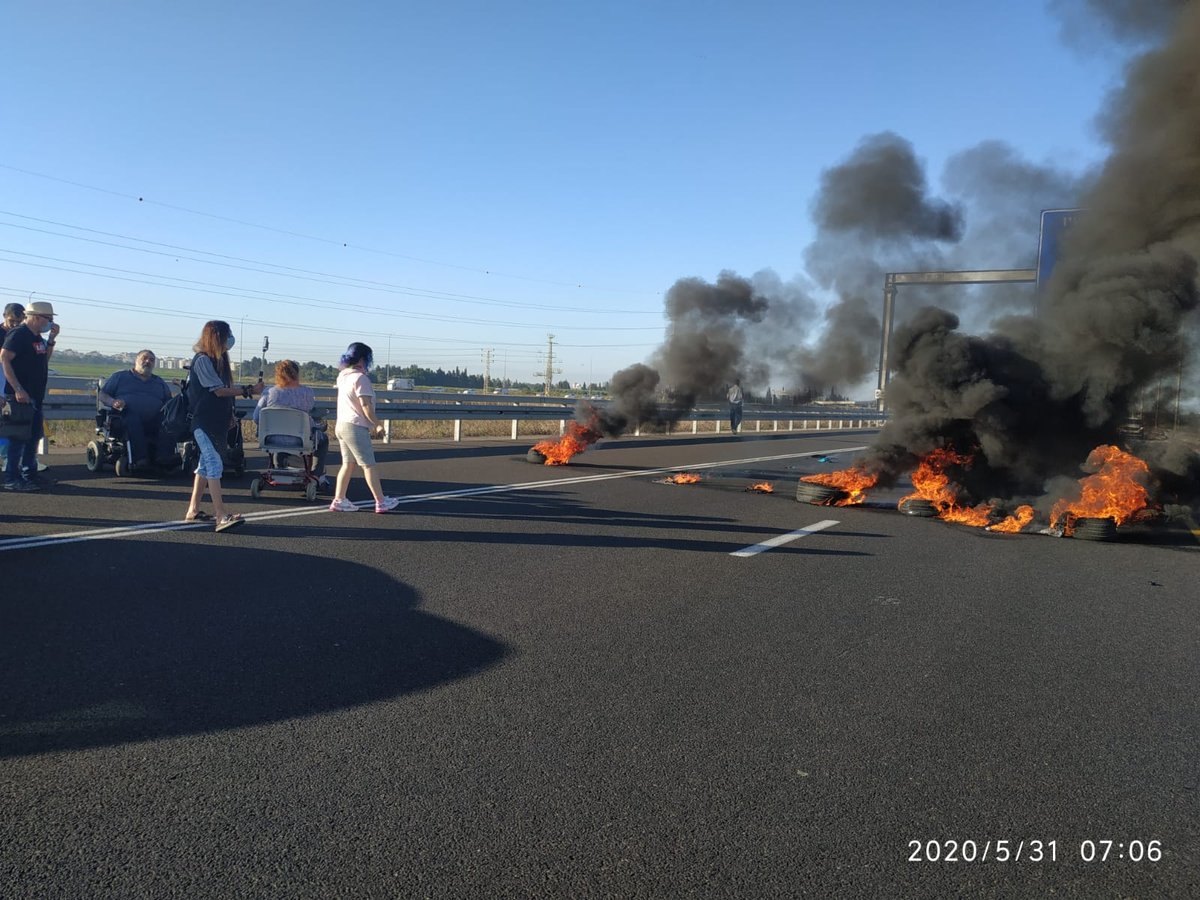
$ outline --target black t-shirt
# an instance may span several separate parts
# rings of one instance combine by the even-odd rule
[[[36,334],[26,326],[22,325],[14,328],[5,336],[3,349],[15,353],[11,365],[19,385],[39,404],[44,400],[48,379],[48,358],[49,350],[46,339]],[[15,389],[13,383],[6,383],[5,392],[8,397],[15,397]]]

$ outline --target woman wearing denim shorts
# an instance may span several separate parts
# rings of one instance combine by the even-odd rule
[[[206,323],[194,348],[196,352],[191,364],[188,382],[188,402],[192,417],[192,433],[200,454],[186,521],[200,521],[215,518],[215,531],[221,532],[243,524],[243,518],[237,514],[227,514],[223,502],[220,480],[223,473],[223,461],[220,449],[227,444],[229,430],[233,422],[234,398],[256,396],[264,390],[262,380],[251,386],[236,386],[232,384],[232,375],[228,352],[234,345],[235,340],[228,322],[214,320]],[[200,510],[200,505],[206,486],[212,500],[213,516]]]
[[[378,472],[371,439],[372,433],[382,434],[384,424],[376,417],[374,391],[368,374],[373,362],[373,353],[370,346],[354,341],[340,359],[337,381],[337,415],[335,433],[339,441],[342,460],[336,479],[335,496],[330,505],[331,511],[344,512],[358,511],[358,506],[346,498],[350,481],[360,467],[374,499],[376,513],[387,513],[398,506],[399,500],[384,495]]]

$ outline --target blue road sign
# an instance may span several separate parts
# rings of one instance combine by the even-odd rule
[[[1038,255],[1036,270],[1036,283],[1039,290],[1048,282],[1059,257],[1063,235],[1074,223],[1076,219],[1085,210],[1075,208],[1067,209],[1042,210]]]

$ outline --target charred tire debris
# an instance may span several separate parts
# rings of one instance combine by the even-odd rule
[[[817,505],[831,505],[846,498],[846,492],[840,489],[831,486],[802,481],[798,481],[796,495],[797,501]]]
[[[1116,524],[1113,518],[1080,518],[1075,521],[1072,536],[1077,539],[1095,541],[1110,541],[1116,537]]]
[[[932,501],[921,498],[915,498],[901,502],[898,506],[899,511],[907,515],[917,517],[933,517],[937,515],[937,510]]]

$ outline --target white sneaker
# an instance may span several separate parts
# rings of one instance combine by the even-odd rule
[[[385,496],[382,500],[375,502],[375,513],[386,513],[396,508],[400,502],[397,498]]]
[[[354,503],[346,499],[336,499],[331,502],[329,507],[330,511],[343,512],[353,512],[359,509]]]

